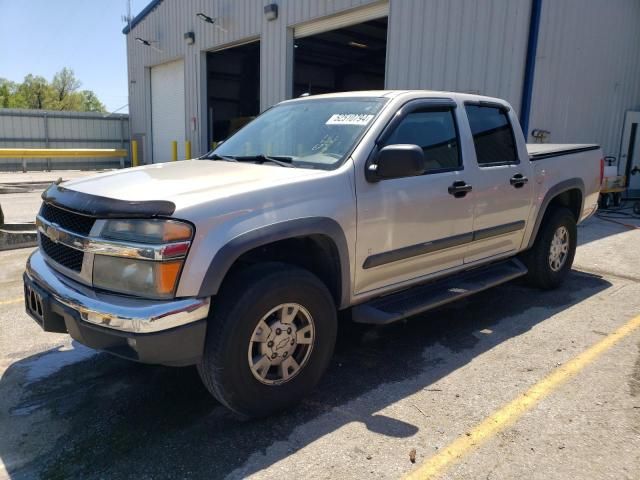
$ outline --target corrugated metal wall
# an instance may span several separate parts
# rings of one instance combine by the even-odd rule
[[[194,156],[207,148],[203,126],[206,122],[203,90],[206,55],[202,51],[224,48],[252,39],[261,39],[261,105],[263,109],[289,97],[290,87],[287,80],[292,70],[292,27],[296,24],[346,11],[362,5],[376,3],[380,0],[279,0],[279,20],[268,22],[264,17],[263,6],[273,2],[269,0],[165,0],[127,35],[129,83],[129,109],[131,113],[132,133],[133,137],[143,139],[145,152],[151,152],[150,90],[149,67],[180,58],[185,59],[185,100],[186,104],[185,139],[192,142]],[[219,26],[208,24],[196,17],[199,12],[218,19]],[[189,31],[195,32],[195,45],[187,45],[182,36]],[[155,41],[154,48],[147,47],[135,41],[136,37]],[[195,129],[192,123],[192,118],[196,118]]]
[[[129,115],[112,114],[107,117],[99,113],[9,109],[0,109],[0,148],[24,147],[33,148],[129,148]],[[120,160],[107,158],[95,159],[70,159],[58,158],[51,161],[52,169],[67,168],[94,168],[115,167],[120,164]],[[22,169],[22,159],[0,159],[0,171],[9,171]],[[29,170],[43,169],[47,167],[47,159],[28,159]]]
[[[636,0],[569,0],[555,1],[545,0],[543,4],[540,33],[536,62],[530,129],[543,129],[551,132],[549,141],[568,143],[601,143],[606,154],[618,156],[625,110],[640,108],[640,2]]]
[[[149,70],[152,66],[180,58],[185,59],[185,138],[192,142],[194,155],[207,148],[203,126],[206,126],[204,84],[206,51],[222,48],[253,39],[261,39],[261,108],[290,97],[293,56],[293,26],[379,2],[372,0],[279,0],[279,19],[270,22],[265,19],[262,8],[273,0],[164,0],[127,35],[132,135],[144,139],[143,151],[150,152],[151,135]],[[640,2],[636,0],[544,0],[543,5],[530,127],[551,130],[551,140],[558,142],[601,142],[608,153],[617,154],[624,110],[639,106],[640,98]],[[473,92],[505,98],[519,111],[522,92],[531,6],[532,0],[390,0],[386,82],[388,88],[423,88]],[[219,27],[205,23],[195,16],[199,11],[219,20]],[[188,46],[182,36],[189,31],[195,32],[196,44]],[[135,42],[135,37],[156,41],[153,49]]]
[[[524,73],[531,0],[396,0],[391,2],[388,41],[387,88],[408,88],[461,91],[505,98],[519,111]]]

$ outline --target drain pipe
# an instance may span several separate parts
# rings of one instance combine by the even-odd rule
[[[520,112],[520,122],[525,138],[525,142],[528,138],[529,121],[533,91],[533,85],[535,72],[536,58],[542,6],[542,0],[532,0],[528,40],[526,57],[526,61]]]

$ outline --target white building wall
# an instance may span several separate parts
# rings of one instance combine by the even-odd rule
[[[600,143],[603,147],[605,154],[618,156],[625,110],[640,108],[640,0],[544,0],[542,9],[529,130],[541,128],[550,132],[549,142],[574,143]]]
[[[388,37],[388,55],[386,83],[388,88],[408,88],[458,91],[500,97],[510,102],[515,110],[519,111],[524,73],[531,5],[531,0],[393,0],[390,5],[390,19]]]

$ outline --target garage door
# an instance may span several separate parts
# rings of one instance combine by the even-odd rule
[[[339,29],[348,26],[388,16],[389,14],[389,6],[388,2],[382,3],[360,8],[347,13],[326,18],[299,25],[294,28],[294,34],[295,38],[302,38],[324,32]]]
[[[152,119],[152,157],[154,163],[163,162],[171,160],[171,142],[175,140],[180,145],[184,144],[185,135],[185,104],[184,81],[184,62],[182,60],[151,67],[151,97]]]

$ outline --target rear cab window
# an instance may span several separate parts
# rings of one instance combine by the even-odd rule
[[[467,103],[465,108],[472,134],[478,165],[484,167],[515,164],[519,163],[519,159],[513,129],[508,114],[508,109],[497,105],[491,105]]]

